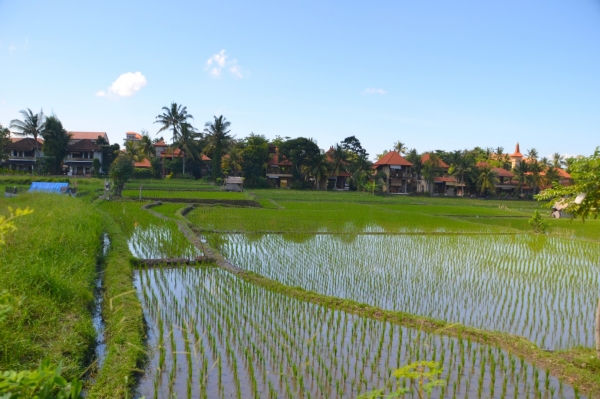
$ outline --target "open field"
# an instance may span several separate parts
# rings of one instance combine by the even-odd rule
[[[153,352],[148,370],[141,382],[139,393],[150,397],[183,397],[342,398],[354,398],[361,393],[380,387],[389,392],[405,386],[416,396],[416,385],[406,380],[399,381],[390,375],[391,369],[423,359],[435,360],[444,366],[445,371],[441,376],[447,383],[433,392],[435,397],[499,398],[504,397],[577,397],[574,391],[546,373],[503,351],[465,339],[446,338],[391,324],[363,318],[286,297],[249,284],[219,269],[190,267],[183,269],[140,269],[136,286],[152,326],[150,341]]]
[[[8,233],[5,246],[0,247],[0,292],[5,289],[19,301],[4,323],[0,323],[0,370],[37,368],[40,361],[46,357],[57,363],[62,360],[65,374],[68,378],[78,377],[92,359],[96,338],[92,320],[97,263],[100,255],[103,226],[101,217],[90,206],[75,198],[50,194],[24,194],[12,199],[0,198],[0,213],[6,215],[8,206],[15,208],[31,207],[35,213],[18,218],[14,221],[17,231]]]
[[[179,190],[164,190],[142,189],[142,198],[150,198],[155,199],[159,198],[182,199],[196,199],[219,200],[245,200],[250,199],[243,193],[216,191],[201,191]],[[123,190],[122,195],[124,197],[139,198],[139,189],[135,190]]]

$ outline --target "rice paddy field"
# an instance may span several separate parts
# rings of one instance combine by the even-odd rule
[[[219,200],[246,200],[249,198],[243,193],[215,191],[203,191],[181,190],[164,190],[142,189],[142,198],[153,198],[186,199],[196,199]],[[122,192],[123,197],[139,198],[139,189],[127,189]]]
[[[390,374],[393,368],[425,359],[439,362],[445,370],[441,376],[445,385],[434,389],[433,397],[446,398],[464,397],[475,398],[579,397],[576,390],[523,360],[498,349],[464,339],[448,338],[336,311],[276,294],[247,283],[220,269],[188,267],[184,269],[153,268],[140,270],[136,282],[137,293],[144,305],[146,318],[151,321],[150,345],[153,350],[148,371],[142,379],[137,393],[148,398],[170,397],[187,398],[355,398],[361,394],[380,387],[389,393],[403,387],[408,389],[410,397],[418,397],[418,386],[414,381],[397,379]]]
[[[408,397],[420,397],[416,381],[394,378],[393,370],[418,361],[437,361],[442,368],[443,386],[436,387],[431,398],[576,398],[600,393],[600,362],[593,360],[594,315],[600,289],[600,244],[595,220],[584,223],[545,218],[549,234],[531,234],[527,222],[536,208],[546,214],[538,203],[396,196],[378,197],[360,193],[318,193],[277,190],[258,190],[237,195],[256,201],[261,207],[194,203],[194,209],[183,217],[177,212],[194,201],[196,195],[221,195],[230,193],[156,190],[156,197],[172,200],[152,208],[161,218],[142,208],[146,201],[103,202],[100,206],[113,216],[126,235],[131,255],[145,259],[199,256],[204,252],[190,243],[181,229],[191,228],[199,238],[242,272],[283,286],[399,314],[416,316],[440,325],[465,326],[466,335],[410,326],[402,322],[328,306],[328,302],[309,300],[231,273],[231,269],[216,266],[142,267],[135,271],[135,289],[142,303],[148,330],[148,362],[135,395],[139,397],[238,398],[356,398],[377,388],[388,394],[405,387]],[[486,339],[487,333],[500,334],[510,344],[495,346]],[[510,341],[528,346],[528,352],[513,351]],[[584,357],[572,358],[575,350]]]

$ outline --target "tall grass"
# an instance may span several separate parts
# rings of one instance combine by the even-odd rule
[[[61,195],[36,193],[21,195],[17,198],[0,199],[0,212],[6,212],[7,206],[32,208],[35,213],[15,220],[17,231],[6,236],[6,245],[0,248],[0,287],[20,299],[20,304],[0,327],[0,369],[35,369],[43,358],[48,357],[54,363],[63,362],[65,375],[69,378],[77,376],[86,368],[92,354],[96,337],[91,318],[93,303],[94,280],[96,275],[96,260],[101,247],[102,220],[93,208],[76,199]]]

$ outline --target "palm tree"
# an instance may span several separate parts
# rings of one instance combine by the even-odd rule
[[[242,160],[243,162],[242,153],[242,149],[237,146],[233,146],[228,153],[227,156],[222,158],[222,168],[231,172],[229,173],[234,173],[240,171],[242,168]]]
[[[406,153],[408,150],[404,143],[400,141],[398,141],[394,143],[394,150],[401,154],[402,155],[406,154]]]
[[[519,162],[521,163],[517,164],[513,170],[514,175],[518,183],[517,185],[517,189],[519,189],[521,194],[523,194],[523,187],[526,183],[529,170],[528,165],[526,162]]]
[[[500,146],[495,149],[495,152],[498,160],[500,160],[500,158],[504,156],[504,148]]]
[[[550,166],[546,171],[543,180],[546,185],[551,185],[556,182],[560,181],[560,176],[557,170],[554,166]]]
[[[190,156],[192,160],[196,160],[199,156],[199,152],[197,148],[197,140],[195,140],[201,136],[201,134],[197,132],[195,128],[187,123],[181,123],[180,130],[177,139],[172,146],[173,149],[178,148],[183,155],[183,174],[185,174],[185,166],[186,164],[185,157],[187,153]]]
[[[45,117],[41,109],[39,114],[34,114],[28,107],[27,111],[21,109],[20,113],[24,116],[22,121],[18,119],[11,120],[9,127],[15,130],[14,133],[21,136],[32,136],[35,142],[36,151],[34,156],[37,157],[38,153],[38,137],[43,135],[45,127]]]
[[[170,108],[164,106],[162,109],[164,112],[160,115],[156,116],[156,119],[154,123],[160,123],[162,126],[157,133],[157,134],[165,130],[171,129],[173,133],[172,138],[172,143],[174,143],[180,131],[182,124],[187,123],[188,119],[193,119],[192,115],[187,113],[187,107],[178,104],[173,102]]]
[[[534,148],[527,150],[527,157],[532,160],[537,161],[538,155],[538,151]]]
[[[565,162],[565,158],[559,153],[557,152],[553,154],[552,159],[552,163],[553,167],[558,168],[560,168]]]
[[[331,170],[332,174],[336,175],[336,176],[343,172],[347,171],[348,155],[347,153],[340,144],[336,144],[332,151],[330,151],[330,155],[332,160]]]
[[[327,155],[321,152],[322,153],[317,154],[310,160],[310,164],[308,166],[308,173],[314,176],[317,186],[317,190],[320,190],[320,182],[326,178],[331,171],[331,164],[328,162]]]
[[[206,122],[204,131],[207,135],[208,140],[213,149],[212,158],[212,173],[213,179],[219,178],[221,175],[221,168],[223,147],[227,145],[227,143],[233,138],[229,135],[230,131],[229,128],[231,123],[224,118],[221,114],[219,117],[213,116],[214,120],[213,122]]]
[[[125,144],[125,148],[126,152],[132,160],[134,162],[139,162],[146,158],[142,151],[141,152],[141,147],[136,143],[133,141],[127,141]]]
[[[488,190],[493,193],[495,191],[496,185],[500,182],[495,172],[490,168],[483,168],[478,176],[477,185],[480,189],[480,193],[483,194]]]
[[[141,152],[143,153],[146,158],[151,159],[155,157],[156,155],[155,148],[151,138],[150,137],[148,133],[143,128],[141,132],[142,138],[139,144]]]

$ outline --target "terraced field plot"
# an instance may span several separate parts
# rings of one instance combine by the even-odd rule
[[[142,198],[188,199],[220,200],[248,200],[249,198],[243,193],[232,192],[214,191],[170,190],[142,189]],[[133,190],[123,190],[122,197],[139,198],[139,189]]]
[[[577,397],[576,391],[546,373],[503,351],[489,346],[468,341],[423,333],[416,330],[330,310],[325,307],[295,300],[249,284],[220,269],[187,267],[180,269],[144,269],[137,272],[136,287],[151,326],[150,345],[154,350],[148,370],[142,380],[138,393],[147,397],[210,398],[353,398],[372,389],[384,388],[387,393],[402,387],[410,388],[410,397],[417,397],[416,384],[397,380],[389,374],[393,368],[420,360],[435,360],[443,365],[445,370],[441,377],[447,383],[434,391],[434,397],[502,398]]]
[[[145,203],[137,202],[104,202],[101,206],[104,210],[108,211],[118,223],[128,238],[128,246],[133,256],[142,259],[183,258],[193,259],[203,254],[197,248],[193,246],[179,230],[176,223],[158,218],[140,208]]]
[[[221,252],[238,266],[291,286],[297,286],[330,296],[346,298],[384,308],[463,324],[486,330],[497,330],[523,336],[544,348],[562,349],[578,345],[592,346],[595,308],[600,287],[600,269],[597,244],[539,236],[387,236],[359,235],[333,236],[329,235],[299,236],[295,242],[280,235],[252,236],[233,235],[223,238]]]

